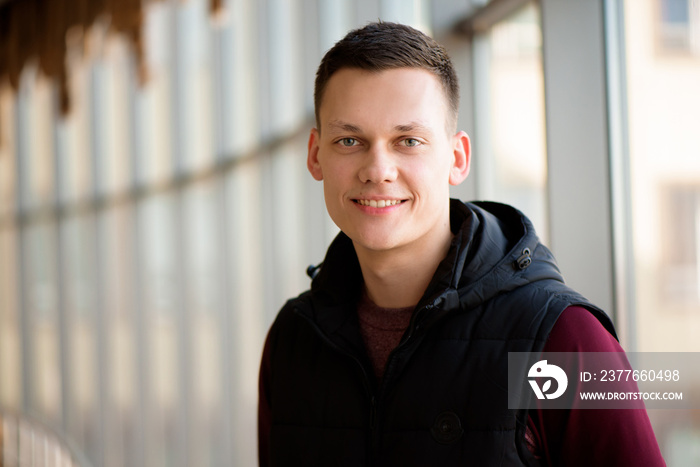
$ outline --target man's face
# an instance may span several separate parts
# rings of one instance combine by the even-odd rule
[[[453,136],[447,132],[448,105],[440,83],[429,71],[413,68],[400,68],[379,72],[372,72],[356,69],[342,69],[335,73],[327,83],[319,113],[320,129],[312,130],[309,142],[308,168],[316,180],[323,180],[326,206],[331,217],[338,227],[353,240],[355,247],[375,251],[420,247],[444,234],[445,227],[449,229],[449,184],[458,184],[468,175],[469,141],[463,131]]]

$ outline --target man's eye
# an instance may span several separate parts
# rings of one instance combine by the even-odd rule
[[[352,138],[344,138],[339,141],[342,146],[350,147],[356,145],[357,141],[356,139]]]
[[[405,146],[410,147],[415,147],[420,145],[421,143],[420,141],[414,138],[407,138],[402,141]]]

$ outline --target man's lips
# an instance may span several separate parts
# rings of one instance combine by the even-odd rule
[[[397,205],[402,203],[407,200],[393,199],[353,199],[354,202],[363,206],[371,207],[376,208],[382,208]]]

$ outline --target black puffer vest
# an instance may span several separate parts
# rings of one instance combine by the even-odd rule
[[[537,465],[523,442],[528,413],[508,409],[507,352],[540,352],[556,320],[568,305],[586,306],[614,336],[613,325],[604,313],[565,285],[549,250],[540,244],[528,219],[511,207],[494,203],[466,204],[453,200],[451,206],[451,224],[455,236],[448,254],[439,267],[398,347],[391,354],[381,382],[375,380],[359,331],[356,306],[363,279],[351,241],[342,232],[332,244],[310,291],[288,302],[278,316],[268,336],[271,364],[268,392],[271,412],[270,457],[272,465],[307,466],[506,466]]]

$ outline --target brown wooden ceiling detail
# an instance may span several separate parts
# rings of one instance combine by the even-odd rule
[[[142,31],[143,17],[143,5],[151,0],[0,0],[0,84],[4,81],[9,83],[13,89],[17,90],[21,73],[25,65],[32,59],[37,59],[40,70],[48,77],[57,81],[60,92],[60,104],[62,112],[67,112],[70,107],[70,97],[68,92],[66,62],[67,45],[66,40],[67,33],[77,27],[85,31],[100,18],[108,18],[111,30],[126,36],[131,44],[141,69],[141,79],[145,78],[143,56],[144,48]],[[212,13],[219,13],[223,6],[223,0],[209,0]]]

